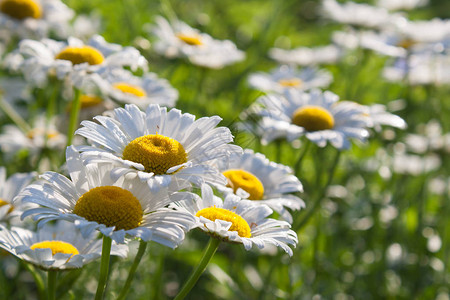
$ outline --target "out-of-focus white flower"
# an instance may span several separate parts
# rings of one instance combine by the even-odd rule
[[[101,18],[99,15],[91,14],[89,15],[78,15],[73,22],[71,29],[71,36],[73,36],[83,40],[87,40],[101,31]]]
[[[262,135],[262,142],[267,143],[278,138],[287,138],[287,140],[292,141],[304,135],[319,146],[324,147],[329,140],[334,147],[340,149],[346,149],[350,147],[350,138],[354,138],[363,141],[370,135],[366,128],[369,123],[368,118],[361,113],[361,108],[359,104],[348,101],[344,101],[338,102],[339,97],[329,91],[323,92],[316,90],[307,93],[291,89],[286,91],[283,95],[276,95],[274,94],[258,98],[256,105],[261,106],[254,111],[262,118],[258,124],[261,129]]]
[[[377,6],[385,8],[392,11],[397,10],[410,10],[427,5],[429,2],[429,0],[378,0],[376,4]]]
[[[304,202],[298,197],[291,194],[304,191],[301,182],[292,174],[292,170],[286,166],[269,161],[262,153],[254,153],[252,150],[246,149],[243,155],[234,155],[230,156],[229,160],[218,161],[218,168],[227,178],[228,182],[227,186],[217,186],[218,190],[230,193],[234,193],[244,199],[249,199],[268,206],[279,213],[281,217],[292,224],[292,217],[287,209],[298,210],[304,206]]]
[[[290,223],[269,218],[267,217],[272,214],[272,210],[266,205],[259,205],[252,201],[244,200],[233,194],[227,194],[224,200],[213,195],[211,188],[206,185],[202,185],[202,197],[198,197],[194,200],[190,199],[178,201],[170,206],[181,211],[190,213],[196,220],[193,228],[197,227],[214,237],[227,242],[236,243],[242,243],[246,250],[250,250],[254,244],[261,249],[271,244],[281,248],[292,257],[293,254],[292,250],[288,245],[292,245],[295,247],[298,241],[296,233],[290,229]]]
[[[169,58],[181,57],[185,57],[189,59],[191,63],[204,67],[218,69],[242,60],[245,58],[245,53],[237,48],[235,44],[229,40],[217,40],[206,34],[201,32],[178,20],[171,24],[165,19],[161,17],[156,17],[156,25],[152,30],[157,39],[155,43],[155,51]]]
[[[19,45],[18,53],[23,57],[21,62],[20,56],[14,56],[14,63],[8,63],[13,68],[20,69],[26,79],[31,83],[41,87],[46,85],[49,76],[55,76],[61,80],[67,75],[73,72],[97,72],[105,68],[120,67],[129,67],[133,70],[140,68],[146,70],[147,66],[147,60],[140,54],[138,50],[132,47],[123,47],[117,44],[107,43],[103,37],[96,35],[86,44],[77,38],[71,37],[65,42],[60,42],[49,39],[44,39],[40,41],[30,40],[22,40]]]
[[[417,42],[418,43],[430,43],[442,41],[446,38],[450,37],[450,20],[444,19],[435,18],[431,20],[421,21],[412,21],[402,18],[395,21],[392,28],[400,33],[405,39]]]
[[[26,110],[24,106],[19,104],[28,104],[33,99],[32,95],[32,91],[30,86],[23,78],[19,77],[0,77],[0,97],[10,105],[18,114],[22,116],[26,116]],[[0,108],[0,116],[3,116],[3,112]]]
[[[9,252],[17,257],[46,270],[63,270],[83,267],[86,264],[100,257],[102,252],[102,240],[97,238],[96,232],[83,236],[71,222],[60,221],[53,225],[47,224],[35,232],[18,227],[14,227],[10,230],[2,226],[0,228],[0,247]],[[113,243],[110,254],[124,258],[128,255],[128,246]]]
[[[59,132],[56,118],[51,119],[48,123],[43,115],[37,118],[29,131],[25,132],[16,126],[14,125],[5,125],[3,128],[3,132],[0,136],[0,148],[3,153],[10,155],[14,154],[18,151],[25,149],[29,150],[32,157],[40,153],[45,147],[50,149],[61,150],[66,146],[66,136]]]
[[[289,89],[291,88],[306,91],[315,88],[327,88],[332,81],[332,74],[325,70],[320,70],[313,68],[307,68],[300,70],[298,70],[294,67],[286,65],[282,65],[268,73],[261,72],[250,74],[249,83],[252,87],[265,92],[270,92],[283,93],[285,89]]]
[[[74,11],[68,7],[60,0],[3,0],[0,4],[0,28],[6,28],[14,35],[22,39],[27,38],[31,38],[38,39],[48,37],[52,33],[61,38],[64,38],[70,21],[74,15]]]
[[[30,204],[19,204],[13,205],[13,201],[16,196],[22,191],[22,189],[32,182],[32,180],[38,175],[34,172],[28,173],[18,173],[11,175],[7,180],[6,175],[6,170],[4,167],[0,167],[0,223],[6,222],[10,224],[19,225],[20,222],[19,218],[23,212],[25,210],[30,208]],[[36,206],[31,205],[32,208]]]
[[[285,64],[293,64],[305,66],[324,64],[332,64],[337,62],[342,56],[342,52],[340,48],[333,45],[328,45],[326,46],[310,48],[306,47],[301,47],[289,50],[281,49],[277,48],[273,48],[269,50],[269,56],[280,63]]]
[[[322,0],[322,12],[326,17],[339,23],[372,28],[378,28],[389,27],[390,24],[401,18],[401,15],[389,13],[387,9],[366,4],[361,4],[349,1],[343,4],[341,4],[334,0]]]
[[[431,120],[426,124],[420,127],[418,134],[408,134],[405,139],[406,145],[410,151],[420,154],[423,154],[429,151],[443,151],[446,153],[450,153],[450,133],[443,133],[442,128],[439,122],[435,120]]]
[[[425,84],[439,85],[450,84],[450,57],[446,55],[435,55],[428,53],[417,53],[410,56],[408,59],[402,58],[396,60],[393,65],[387,65],[383,71],[383,76],[389,81],[399,82],[406,81],[411,85],[427,85]]]

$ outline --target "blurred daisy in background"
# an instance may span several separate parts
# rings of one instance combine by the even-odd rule
[[[5,167],[0,167],[0,223],[6,223],[15,225],[19,225],[21,223],[19,218],[25,209],[30,208],[30,205],[22,204],[14,205],[13,202],[14,198],[21,192],[23,188],[30,184],[36,177],[37,173],[33,172],[27,173],[16,173],[12,175],[8,178],[5,176],[7,175]]]
[[[348,101],[338,102],[339,97],[331,92],[328,91],[322,92],[318,90],[314,90],[308,93],[290,89],[282,95],[273,94],[261,97],[256,101],[257,108],[254,112],[262,118],[258,125],[263,133],[262,142],[267,143],[279,138],[287,138],[288,141],[292,141],[304,135],[310,140],[323,148],[329,140],[334,147],[340,149],[346,149],[350,147],[349,138],[365,141],[369,134],[366,128],[370,122],[361,112],[360,104]]]
[[[294,67],[286,65],[282,65],[268,73],[261,72],[250,74],[248,81],[253,88],[266,92],[270,92],[283,93],[285,89],[291,88],[306,91],[315,88],[325,88],[329,86],[332,81],[332,77],[331,73],[325,70],[321,70],[314,68],[307,68],[298,70]]]
[[[325,64],[332,64],[337,62],[341,58],[343,54],[341,49],[334,45],[326,45],[328,46],[314,47],[310,48],[306,47],[301,47],[289,50],[282,49],[278,48],[271,48],[269,51],[269,56],[273,59],[282,64],[298,65],[303,66],[311,66]]]
[[[287,209],[298,210],[304,207],[304,202],[298,197],[291,193],[303,192],[303,188],[301,183],[289,167],[269,161],[262,153],[256,153],[246,148],[243,155],[232,155],[228,160],[218,161],[218,168],[227,179],[228,183],[226,187],[222,186],[216,186],[219,191],[230,193],[234,193],[243,199],[247,199],[255,201],[260,204],[265,204],[280,214],[282,218],[292,224],[292,217]]]
[[[18,227],[12,227],[10,230],[0,225],[0,247],[17,257],[38,267],[45,270],[63,270],[79,268],[101,256],[102,248],[102,239],[99,240],[96,232],[92,232],[88,235],[84,236],[75,228],[74,224],[63,221],[59,221],[53,225],[48,223],[36,231],[33,231]],[[128,251],[128,246],[113,243],[111,251],[112,255],[118,256],[123,258],[127,257]]]
[[[35,120],[30,128],[25,131],[21,128],[15,125],[7,125],[3,126],[3,133],[0,134],[0,148],[7,157],[14,155],[19,151],[25,149],[29,151],[31,158],[35,158],[42,150],[46,148],[54,150],[63,150],[66,145],[66,136],[59,132],[59,122],[56,117],[47,121],[45,115],[39,115]]]
[[[434,120],[434,119],[425,124],[420,124],[417,129],[417,133],[412,133],[408,134],[405,138],[405,143],[409,151],[420,154],[423,154],[429,152],[437,152],[450,153],[450,132],[443,132],[443,129],[438,120]]]
[[[27,38],[39,39],[49,37],[53,35],[60,38],[64,38],[68,28],[70,20],[74,17],[74,11],[68,7],[60,0],[2,0],[0,3],[0,28],[5,28],[13,35],[22,39]]]
[[[67,167],[71,180],[60,174],[52,172],[47,172],[42,175],[40,180],[24,189],[17,201],[36,203],[42,207],[26,211],[21,217],[33,215],[33,220],[40,220],[40,226],[49,221],[60,219],[73,222],[85,237],[90,235],[94,231],[99,231],[118,243],[125,243],[125,237],[139,238],[145,241],[153,241],[169,247],[174,248],[184,240],[185,232],[193,221],[190,215],[163,208],[173,201],[169,196],[176,200],[189,196],[189,193],[176,193],[178,186],[172,185],[166,189],[162,189],[157,193],[150,193],[146,184],[129,176],[122,177],[118,180],[111,179],[110,173],[112,168],[111,164],[84,164],[75,148],[71,146],[66,151]]]
[[[391,14],[386,8],[372,6],[367,4],[357,3],[350,1],[348,1],[342,4],[334,0],[323,0],[321,10],[322,14],[327,18],[339,23],[370,28],[377,28],[377,29],[389,27],[393,23],[404,17],[399,14]]]
[[[195,199],[191,199],[178,201],[170,206],[176,209],[189,213],[197,219],[193,228],[198,227],[213,237],[226,242],[243,244],[246,250],[250,250],[254,243],[260,250],[269,245],[274,245],[281,248],[292,257],[293,254],[292,249],[287,245],[292,245],[295,247],[298,242],[296,233],[290,229],[290,223],[268,218],[273,212],[267,205],[260,205],[252,201],[244,200],[233,194],[227,194],[224,200],[213,195],[212,189],[206,185],[202,185],[202,196]]]
[[[216,127],[221,120],[219,116],[205,117],[195,120],[195,116],[187,113],[182,114],[180,110],[173,109],[167,112],[167,108],[156,105],[149,105],[145,113],[136,106],[131,104],[114,110],[111,117],[100,116],[94,117],[97,122],[85,121],[81,123],[84,127],[78,129],[76,133],[88,139],[94,146],[81,146],[77,149],[83,152],[82,156],[97,162],[105,162],[114,165],[112,176],[118,178],[126,174],[133,174],[148,185],[152,191],[158,191],[161,187],[165,187],[172,183],[188,181],[198,186],[205,182],[220,184],[226,184],[225,178],[213,165],[216,160],[225,159],[232,153],[243,151],[240,147],[227,144],[234,140],[229,129],[225,127]]]
[[[134,71],[140,68],[146,71],[147,67],[147,60],[140,54],[138,50],[132,47],[123,47],[117,44],[107,43],[103,37],[96,35],[91,38],[87,44],[76,38],[71,37],[65,42],[59,42],[55,40],[48,39],[44,39],[40,41],[28,40],[22,40],[19,45],[18,53],[23,57],[21,62],[20,57],[14,56],[15,63],[6,63],[21,70],[25,78],[30,82],[38,86],[46,86],[49,76],[55,76],[60,80],[64,79],[66,75],[76,71],[96,72],[107,67],[128,67]]]
[[[178,91],[170,85],[169,81],[158,77],[155,73],[145,73],[140,77],[135,76],[129,71],[121,69],[107,69],[99,73],[105,81],[105,84],[100,84],[103,95],[121,104],[134,104],[143,109],[147,108],[149,104],[158,104],[162,106],[173,107],[178,97]]]
[[[416,8],[421,7],[428,5],[429,1],[430,0],[377,0],[375,4],[379,7],[382,7],[392,11],[397,10],[412,10]]]
[[[2,98],[0,101],[6,101],[15,112],[22,116],[27,116],[27,110],[26,108],[30,103],[33,98],[32,95],[32,90],[27,82],[23,78],[19,77],[14,77],[0,77],[0,98]],[[0,108],[0,115],[1,117],[4,111]]]
[[[189,59],[190,62],[196,65],[208,68],[218,69],[231,64],[241,61],[245,58],[245,53],[237,48],[235,44],[229,40],[217,40],[206,34],[201,32],[178,20],[170,23],[165,19],[161,17],[156,17],[156,25],[151,29],[157,40],[154,46],[156,52],[169,58],[184,57]]]

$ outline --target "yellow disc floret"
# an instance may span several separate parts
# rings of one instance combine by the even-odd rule
[[[125,93],[133,95],[137,97],[141,97],[141,98],[146,96],[146,94],[145,90],[138,86],[129,84],[124,82],[120,82],[113,84],[113,87]]]
[[[280,79],[278,82],[281,86],[286,87],[300,87],[302,85],[303,81],[301,79],[297,78],[291,78],[287,79]]]
[[[170,168],[187,162],[187,155],[182,145],[177,141],[171,138],[162,135],[152,134],[153,135],[148,135],[137,138],[130,142],[125,148],[123,152],[123,159],[142,164],[145,168],[145,172],[152,172],[157,175],[166,174],[167,170]]]
[[[180,40],[187,44],[192,46],[196,46],[203,45],[203,41],[202,43],[201,38],[199,35],[195,34],[189,35],[180,33],[176,35]]]
[[[10,208],[9,208],[7,213],[11,213],[14,209],[15,208],[11,205],[12,204],[0,198],[0,207],[2,207],[6,205],[10,205]]]
[[[67,60],[72,62],[74,65],[83,63],[87,63],[90,65],[96,65],[100,64],[104,61],[104,57],[102,53],[98,50],[90,46],[73,47],[69,46],[64,49],[58,54],[56,55],[55,59]]]
[[[142,221],[143,211],[139,201],[130,191],[114,186],[103,186],[91,189],[79,198],[74,208],[73,213],[84,218],[89,221],[93,221],[110,227],[115,226],[115,230],[129,230],[138,227]]]
[[[41,8],[38,3],[32,0],[4,0],[0,2],[0,11],[5,14],[11,17],[16,19],[21,20],[28,18],[32,18],[37,19],[41,17]]]
[[[251,238],[251,230],[249,225],[246,220],[237,214],[229,210],[221,208],[213,207],[208,207],[210,208],[205,208],[197,212],[195,216],[199,217],[201,216],[212,221],[218,220],[216,219],[227,221],[232,223],[232,225],[229,229],[229,231],[237,231],[240,237]]]
[[[263,185],[259,179],[250,172],[239,169],[231,169],[224,172],[223,171],[223,175],[228,179],[228,186],[232,188],[236,192],[240,188],[250,194],[248,199],[253,200],[259,200],[263,199],[264,189]]]
[[[81,107],[82,109],[87,108],[93,107],[103,102],[103,99],[100,97],[95,95],[91,95],[85,94],[80,96]]]
[[[33,245],[29,248],[33,250],[38,249],[51,249],[53,255],[58,254],[56,253],[71,254],[73,256],[79,254],[79,251],[74,246],[69,243],[61,241],[51,240],[53,241],[44,241],[33,244]]]
[[[304,127],[308,131],[316,131],[323,130],[332,129],[334,125],[334,118],[330,112],[322,107],[316,106],[305,106],[297,109],[294,113],[292,117],[292,123],[298,126]]]

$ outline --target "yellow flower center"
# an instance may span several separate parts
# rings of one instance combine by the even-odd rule
[[[37,19],[41,17],[41,8],[38,3],[32,0],[3,0],[0,4],[0,11],[5,14],[11,17],[16,19],[21,20],[28,18],[32,18]]]
[[[142,164],[145,168],[145,172],[152,172],[157,175],[166,174],[167,170],[170,168],[187,162],[187,155],[182,145],[177,141],[171,138],[161,135],[154,134],[150,135],[142,136],[131,141],[125,148],[123,152],[123,159]]]
[[[414,40],[410,39],[403,39],[405,40],[401,40],[397,45],[399,47],[401,47],[405,49],[408,49],[416,44],[416,42]]]
[[[250,194],[248,199],[253,200],[259,200],[263,199],[264,189],[263,185],[259,179],[251,173],[240,169],[231,169],[224,172],[223,171],[223,175],[228,179],[228,186],[232,188],[236,192],[240,188]]]
[[[114,186],[104,186],[94,188],[83,194],[78,200],[74,208],[73,213],[84,218],[89,221],[93,221],[110,227],[115,226],[115,230],[129,230],[138,227],[142,221],[143,211],[139,201],[130,191]]]
[[[297,109],[294,113],[292,117],[292,123],[298,126],[304,127],[308,131],[314,131],[325,130],[333,128],[334,124],[334,118],[331,113],[327,110],[321,107],[317,106],[305,106]]]
[[[197,212],[195,216],[199,217],[201,216],[212,221],[218,220],[216,219],[227,221],[232,223],[232,225],[229,229],[229,231],[237,231],[240,237],[244,237],[248,238],[251,237],[251,230],[249,225],[246,220],[237,214],[233,212],[226,209],[214,207],[208,207],[210,208],[205,208]]]
[[[286,87],[300,87],[303,83],[303,81],[301,79],[297,78],[292,78],[288,79],[280,79],[278,82],[281,86]]]
[[[36,137],[40,135],[42,136],[46,135],[47,139],[52,139],[58,136],[59,136],[59,132],[58,132],[55,130],[48,130],[47,133],[44,129],[40,128],[34,128],[27,132],[26,135],[29,139],[35,139]]]
[[[189,45],[196,46],[203,45],[203,43],[200,36],[196,34],[189,35],[180,33],[179,33],[175,35],[178,37],[176,38],[178,38],[185,43]]]
[[[10,205],[11,205],[8,211],[7,213],[9,214],[10,213],[14,210],[13,204],[12,206],[11,203],[8,202],[0,198],[0,207],[2,207],[6,205]]]
[[[64,49],[58,54],[56,55],[55,59],[67,60],[72,62],[74,65],[83,63],[87,63],[90,65],[96,65],[100,64],[104,61],[104,57],[102,53],[98,50],[90,46],[72,47],[69,46]]]
[[[55,241],[46,241],[35,243],[29,248],[33,250],[38,249],[51,249],[52,251],[52,255],[54,255],[58,253],[68,254],[72,254],[72,256],[79,254],[79,252],[74,246],[69,243],[61,241]]]
[[[147,95],[145,91],[145,90],[138,86],[125,83],[125,82],[114,83],[113,86],[114,88],[119,90],[125,93],[133,95],[139,97],[144,97]]]
[[[80,96],[81,107],[82,109],[87,108],[93,107],[103,102],[103,100],[101,97],[94,95],[89,95],[85,94]]]

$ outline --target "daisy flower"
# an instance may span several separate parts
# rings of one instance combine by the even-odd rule
[[[304,202],[299,198],[290,193],[302,192],[303,188],[301,182],[292,174],[292,170],[286,166],[269,161],[262,153],[254,153],[251,149],[246,149],[243,155],[232,155],[229,160],[223,160],[218,162],[218,168],[224,175],[228,181],[227,187],[217,186],[218,190],[230,193],[234,193],[242,198],[253,200],[261,204],[265,204],[280,214],[282,218],[292,224],[292,217],[287,209],[298,210],[304,206]]]
[[[339,98],[338,96],[328,91],[323,92],[316,90],[307,93],[291,89],[285,92],[283,96],[274,94],[260,97],[256,104],[262,106],[256,110],[256,114],[262,117],[258,125],[263,133],[262,142],[267,143],[278,138],[286,138],[291,141],[304,135],[319,146],[324,147],[329,140],[334,147],[341,149],[346,149],[350,147],[349,138],[354,138],[363,142],[369,134],[366,128],[369,120],[361,112],[360,104],[348,101],[344,101],[338,102]]]
[[[82,236],[72,223],[63,221],[59,221],[53,225],[49,223],[36,231],[36,232],[18,227],[13,227],[9,230],[0,225],[0,247],[17,257],[45,270],[63,270],[79,268],[101,256],[102,246],[102,240],[97,239],[97,233],[93,232],[86,236]],[[125,245],[119,245],[113,244],[111,254],[124,258],[128,255],[128,247]]]
[[[226,40],[217,40],[208,35],[199,31],[180,21],[176,21],[171,24],[165,19],[161,17],[156,17],[156,26],[153,27],[153,33],[158,39],[155,44],[155,51],[169,58],[182,57],[188,58],[193,64],[208,68],[218,69],[242,60],[245,58],[244,52],[240,51],[233,42]]]
[[[78,152],[72,146],[67,149],[66,155],[68,171],[71,179],[55,172],[47,172],[41,175],[41,180],[25,188],[16,201],[36,203],[42,207],[28,210],[23,214],[22,218],[32,215],[34,220],[39,220],[41,225],[49,221],[60,219],[73,222],[85,237],[95,231],[99,231],[118,243],[125,243],[125,237],[135,237],[147,241],[152,240],[168,247],[175,248],[184,238],[184,233],[193,220],[189,215],[163,208],[171,202],[190,195],[189,193],[174,193],[171,185],[166,189],[162,189],[157,193],[149,193],[147,185],[130,176],[124,176],[116,180],[111,179],[111,164],[84,164]],[[173,199],[169,198],[170,193]]]
[[[31,157],[35,157],[37,155],[45,148],[56,150],[63,150],[66,145],[66,136],[58,131],[57,119],[53,118],[47,123],[45,116],[42,115],[37,117],[30,129],[25,132],[15,125],[7,125],[3,126],[3,132],[0,136],[0,148],[6,155],[11,155],[23,149],[27,149],[30,153]]]
[[[450,132],[444,133],[441,124],[437,120],[433,119],[426,124],[420,124],[418,127],[417,133],[412,133],[407,135],[405,139],[405,143],[408,149],[412,152],[420,154],[424,154],[428,152],[437,152],[450,153]]]
[[[178,97],[178,91],[172,87],[166,79],[159,78],[155,73],[145,73],[140,77],[135,76],[129,71],[122,69],[109,69],[99,73],[104,80],[104,83],[98,82],[104,96],[122,104],[136,104],[139,108],[144,109],[150,104],[157,104],[164,106],[173,107]]]
[[[35,172],[27,173],[18,173],[14,174],[7,179],[6,176],[6,170],[4,167],[0,167],[0,222],[6,222],[15,224],[18,218],[22,214],[24,210],[30,207],[30,205],[13,205],[13,200],[22,190],[25,187],[33,181],[37,174]]]
[[[47,37],[50,33],[54,33],[59,37],[63,37],[65,32],[69,25],[69,21],[74,17],[74,11],[59,0],[2,0],[0,3],[0,28],[4,28],[20,38],[42,38]]]
[[[377,6],[385,8],[389,10],[411,10],[420,7],[426,6],[429,2],[429,0],[377,0],[376,4]]]
[[[27,80],[39,86],[45,86],[49,76],[57,75],[55,76],[61,80],[67,75],[75,71],[97,72],[105,68],[122,67],[128,66],[133,70],[140,68],[147,69],[147,60],[140,54],[138,50],[132,47],[123,47],[117,44],[107,43],[103,37],[96,35],[91,38],[87,44],[74,37],[70,37],[66,42],[60,42],[49,39],[44,39],[40,41],[30,40],[21,40],[18,51],[22,55],[23,60],[20,64],[20,69]]]
[[[246,250],[250,250],[254,244],[260,249],[270,244],[274,245],[281,248],[292,257],[293,251],[288,245],[292,245],[295,247],[298,242],[296,233],[290,229],[290,223],[269,218],[267,217],[274,212],[266,205],[261,205],[249,200],[241,200],[241,198],[233,194],[227,194],[224,200],[213,195],[212,189],[207,185],[202,185],[202,197],[199,197],[195,200],[192,199],[179,201],[171,205],[174,208],[190,214],[195,217],[196,222],[193,228],[197,227],[204,231],[213,237],[227,242],[243,244]]]
[[[269,56],[273,59],[282,64],[291,64],[305,66],[324,64],[332,64],[337,62],[341,58],[343,53],[340,48],[334,45],[326,45],[328,46],[315,47],[311,48],[307,47],[301,47],[289,50],[282,49],[278,48],[273,48],[269,50]]]
[[[300,90],[308,90],[314,88],[323,88],[329,86],[332,80],[332,75],[328,71],[315,69],[316,68],[306,68],[299,71],[294,67],[286,65],[282,65],[273,70],[268,74],[262,72],[251,74],[249,78],[249,84],[256,89],[266,92],[271,92],[282,93],[286,89],[292,88]]]
[[[79,150],[83,152],[83,156],[97,162],[106,162],[114,165],[112,176],[116,178],[129,173],[134,174],[142,181],[147,183],[151,190],[155,192],[173,182],[183,182],[188,181],[198,186],[205,182],[220,184],[225,184],[226,180],[213,165],[216,160],[225,158],[232,153],[242,151],[240,147],[227,144],[234,140],[229,129],[224,127],[214,128],[221,120],[219,116],[207,117],[195,120],[195,116],[187,113],[182,114],[180,110],[174,109],[167,112],[167,108],[155,104],[149,105],[145,113],[134,105],[127,105],[123,108],[114,109],[112,117],[98,116],[94,118],[99,122],[84,121],[80,124],[84,126],[76,131],[76,133],[90,140],[94,146],[80,146]]]
[[[407,126],[406,122],[400,117],[390,113],[386,111],[386,106],[379,104],[373,104],[375,105],[367,106],[361,105],[361,113],[368,117],[368,127],[373,128],[378,131],[382,130],[381,129],[381,125],[385,125],[401,129],[405,129]]]
[[[406,39],[421,43],[432,43],[439,42],[450,36],[450,20],[444,19],[435,18],[431,20],[412,21],[402,18],[393,24],[396,31],[406,38]]]

